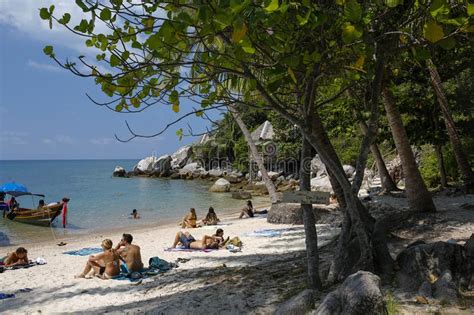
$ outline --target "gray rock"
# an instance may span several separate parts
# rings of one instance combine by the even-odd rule
[[[210,171],[209,169],[209,176],[214,177],[221,177],[223,176],[223,172],[220,170],[215,169],[211,169]]]
[[[113,172],[113,176],[116,177],[125,177],[126,175],[126,170],[122,167],[120,166],[116,166]]]
[[[305,314],[313,308],[314,308],[314,301],[315,291],[307,289],[297,295],[293,297],[287,301],[281,304],[275,312],[274,315],[296,315]]]
[[[231,174],[225,176],[224,178],[232,184],[234,184],[238,183],[242,181],[242,178],[237,176],[237,175],[231,173]]]
[[[171,166],[174,169],[181,168],[185,166],[192,153],[192,146],[188,145],[187,145],[180,148],[174,153],[171,156],[172,159]]]
[[[157,160],[156,156],[149,156],[151,157],[147,157],[139,161],[136,167],[140,172],[147,173],[151,172],[153,170],[153,166],[154,164]]]
[[[162,155],[164,156],[160,156],[153,165],[153,169],[152,172],[155,173],[165,173],[170,171],[171,170],[171,166],[172,158],[170,155]]]
[[[246,191],[235,191],[237,192],[232,192],[232,197],[233,199],[246,200],[251,199],[252,197],[251,193]]]
[[[323,177],[318,177],[311,179],[311,189],[313,190],[327,192],[333,193],[332,187],[329,178],[329,176],[321,176]]]
[[[172,174],[171,172],[170,178],[173,179],[179,179],[181,178],[179,173],[177,172],[173,172]]]
[[[380,287],[380,278],[372,273],[364,271],[358,271],[358,272],[349,276],[338,289],[328,294],[316,310],[312,314],[324,315],[329,314],[362,314],[366,315],[377,314],[382,314],[386,313],[385,305],[382,293]]]
[[[473,261],[474,259],[474,232],[466,242],[464,246],[465,249],[468,257],[470,257]]]
[[[311,163],[311,173],[315,174],[315,177],[320,177],[327,174],[326,168],[324,164],[321,160],[317,154],[312,160]]]
[[[268,175],[271,180],[274,181],[279,177],[280,173],[271,171],[267,173],[269,174]]]
[[[223,178],[221,178],[217,180],[209,189],[210,192],[229,192],[230,190],[231,185],[230,182]]]
[[[343,168],[346,175],[346,177],[351,178],[355,175],[355,168],[353,166],[349,165],[343,165]]]

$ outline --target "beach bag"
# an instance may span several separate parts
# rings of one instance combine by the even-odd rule
[[[239,237],[235,237],[233,238],[228,240],[225,244],[226,246],[228,245],[232,245],[240,248],[241,246],[242,248],[243,244],[241,240],[240,241]]]
[[[149,259],[149,269],[156,270],[160,272],[164,272],[169,271],[172,267],[172,265],[168,262],[158,257],[153,257]]]

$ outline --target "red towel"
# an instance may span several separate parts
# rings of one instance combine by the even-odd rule
[[[65,202],[63,203],[62,216],[62,220],[63,228],[67,227],[66,226],[67,220],[66,221],[67,217],[67,202]]]

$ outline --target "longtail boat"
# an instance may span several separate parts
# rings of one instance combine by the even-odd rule
[[[22,207],[17,207],[13,209],[9,209],[4,218],[9,219],[15,222],[19,222],[33,225],[44,226],[50,226],[54,219],[60,215],[67,206],[69,199],[63,198],[62,202],[53,203],[34,209]],[[0,193],[6,194],[16,198],[22,196],[32,196],[45,197],[45,195],[41,194],[30,193],[24,185],[13,183],[8,183],[0,187]]]

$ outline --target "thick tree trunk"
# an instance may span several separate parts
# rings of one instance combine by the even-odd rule
[[[434,147],[438,163],[438,167],[440,172],[440,184],[442,188],[444,188],[448,187],[447,180],[446,171],[444,161],[444,157],[442,151],[442,146],[438,144],[437,143]]]
[[[432,212],[436,211],[431,195],[428,191],[419,171],[411,148],[408,139],[400,114],[396,106],[394,98],[388,88],[384,88],[383,93],[384,103],[387,116],[392,134],[402,165],[405,178],[407,198],[409,206],[413,210],[425,212]]]
[[[319,257],[317,233],[314,214],[312,208],[312,204],[301,204],[303,215],[303,219],[305,231],[305,236],[307,260],[308,283],[309,289],[321,289],[322,286],[319,271]],[[303,138],[301,153],[300,174],[300,191],[311,191],[310,178],[310,170],[304,166],[309,164],[303,162],[312,159],[312,146]]]
[[[469,164],[468,159],[464,151],[451,114],[439,74],[436,67],[433,63],[431,59],[427,59],[427,65],[431,78],[431,82],[436,94],[445,123],[457,164],[461,172],[465,185],[470,189],[474,184],[474,173]]]
[[[390,175],[387,169],[382,155],[376,143],[372,143],[370,146],[370,150],[373,156],[377,166],[378,173],[380,178],[383,191],[386,192],[395,191],[399,190]],[[360,121],[359,126],[364,134],[368,131],[365,122]]]
[[[251,135],[248,129],[243,121],[240,116],[236,108],[232,105],[228,105],[228,108],[234,119],[237,123],[241,130],[245,138],[250,149],[251,154],[257,165],[260,171],[262,176],[262,180],[263,180],[266,186],[269,193],[270,199],[272,203],[276,203],[278,198],[277,199],[277,194],[275,186],[273,182],[268,175],[267,171],[264,165],[262,157],[259,153],[257,148],[251,137]]]

